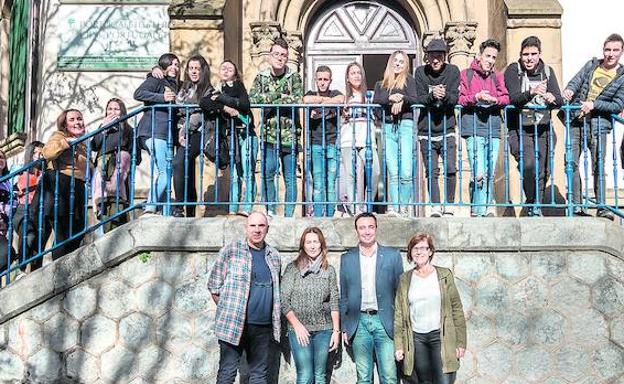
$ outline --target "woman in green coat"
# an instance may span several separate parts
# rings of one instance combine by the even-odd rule
[[[416,234],[410,239],[407,250],[407,259],[416,266],[401,275],[395,302],[394,334],[395,358],[402,363],[402,369],[405,376],[416,378],[419,384],[454,384],[456,372],[459,368],[459,359],[463,357],[466,346],[466,327],[461,300],[455,285],[453,275],[449,269],[430,265],[435,251],[432,235],[427,234]]]

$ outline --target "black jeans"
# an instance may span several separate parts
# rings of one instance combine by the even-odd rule
[[[554,148],[554,143],[548,143],[549,126],[537,126],[537,139],[533,127],[528,127],[522,130],[518,129],[509,131],[509,143],[511,153],[518,163],[518,169],[521,173],[523,177],[523,188],[527,204],[532,204],[538,202],[544,202],[544,193],[549,173],[549,148]],[[538,175],[538,190],[539,194],[536,197],[536,170]],[[520,153],[520,135],[522,135],[522,157]],[[536,141],[537,143],[538,157],[536,163],[535,150]],[[520,161],[522,158],[522,169],[520,169]]]
[[[449,203],[454,203],[456,184],[456,140],[454,136],[449,136],[444,139],[437,141],[431,141],[424,139],[420,139],[420,149],[428,180],[431,184],[430,197],[430,202],[435,203],[440,203],[440,189],[438,184],[438,180],[441,173],[439,164],[441,156],[443,163],[446,161],[446,168],[442,173],[446,180],[445,201]],[[446,140],[446,152],[444,145]],[[429,151],[429,145],[431,145],[431,151]],[[425,187],[429,190],[429,184]],[[430,169],[430,161],[431,163],[431,171]]]
[[[424,334],[413,332],[414,340],[415,366],[413,377],[420,384],[453,384],[456,376],[455,372],[443,374],[443,368],[441,356],[441,346],[440,331],[437,330]]]
[[[173,159],[173,181],[175,193],[175,202],[189,202],[193,203],[197,201],[197,195],[195,177],[195,173],[196,159],[200,154],[202,150],[201,134],[198,130],[194,132],[189,132],[188,143],[188,156],[185,147],[178,147]],[[187,216],[191,217],[195,215],[195,205],[188,205],[186,209]],[[185,169],[185,158],[188,158],[188,168]],[[185,186],[187,186],[187,194],[185,200]]]
[[[268,368],[270,352],[273,336],[273,330],[271,325],[262,326],[246,324],[242,337],[238,346],[219,340],[220,348],[220,355],[219,366],[216,383],[219,384],[233,384],[240,366],[240,362],[241,356],[245,351],[249,368],[249,384],[268,384]]]
[[[43,251],[50,235],[55,228],[55,236],[56,244],[73,237],[74,238],[52,252],[52,258],[55,260],[68,253],[72,252],[80,247],[84,234],[76,235],[85,229],[85,218],[84,214],[85,204],[85,182],[74,177],[74,184],[73,207],[70,203],[72,177],[61,173],[58,174],[58,196],[55,204],[56,184],[56,170],[46,170],[43,176],[43,203],[42,222],[39,221],[40,189],[36,190],[32,202],[29,207],[29,222],[33,225],[27,224],[26,249],[20,249],[20,258],[23,251],[28,259],[38,252],[39,240]],[[31,262],[31,272],[42,266],[42,257]],[[40,239],[39,238],[39,229],[40,225],[42,230]],[[22,247],[22,239],[20,238],[18,246]]]
[[[605,200],[605,190],[606,183],[605,162],[607,146],[607,134],[610,132],[602,126],[598,127],[588,123],[584,127],[573,124],[570,128],[570,137],[572,149],[572,158],[573,176],[572,180],[573,196],[573,201],[576,205],[582,203],[583,190],[579,166],[581,161],[585,162],[585,145],[588,150],[589,154],[587,161],[592,163],[593,183],[594,195],[598,204],[604,204]],[[590,180],[583,180],[586,183]]]

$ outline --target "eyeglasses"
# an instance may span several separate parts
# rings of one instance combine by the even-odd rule
[[[425,252],[430,250],[430,248],[428,247],[414,247],[413,246],[412,251],[421,252]]]
[[[271,54],[272,57],[277,58],[281,58],[285,59],[289,56],[288,55],[287,53],[273,52]]]

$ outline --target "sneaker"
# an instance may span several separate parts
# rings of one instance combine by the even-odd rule
[[[246,211],[240,211],[234,214],[240,216],[244,217],[248,217],[250,213]]]
[[[454,213],[451,211],[444,211],[443,214],[443,216],[448,217],[454,217]]]
[[[400,213],[393,208],[394,207],[389,207],[386,212],[387,215],[391,217],[401,217]]]
[[[171,215],[174,217],[181,218],[185,217],[185,215],[184,208],[180,206],[174,206],[171,211]]]
[[[584,209],[580,208],[576,208],[573,213],[574,216],[581,217],[587,217],[592,216]]]
[[[145,217],[158,216],[158,213],[156,211],[148,210],[144,210],[142,215],[141,216],[141,217]]]
[[[614,221],[615,218],[612,212],[606,209],[598,209],[597,213],[597,217],[604,218],[609,220]]]
[[[431,214],[430,217],[435,218],[439,218],[443,216],[443,214],[442,212],[438,210],[434,210]]]
[[[528,208],[527,212],[527,216],[530,217],[543,217],[543,215],[540,208],[534,208],[530,207],[532,208]]]
[[[15,282],[21,279],[27,275],[19,269],[13,280],[13,282]]]

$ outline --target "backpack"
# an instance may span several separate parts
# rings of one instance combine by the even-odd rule
[[[472,68],[468,68],[466,71],[467,78],[468,84],[468,88],[470,88],[474,74],[474,70]],[[491,71],[488,77],[493,79],[494,84],[497,89],[498,87],[498,82],[495,71]]]

